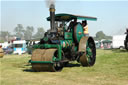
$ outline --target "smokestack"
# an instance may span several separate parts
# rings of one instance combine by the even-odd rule
[[[51,32],[56,32],[55,23],[55,5],[53,4],[51,4],[49,9],[50,13],[50,20]]]

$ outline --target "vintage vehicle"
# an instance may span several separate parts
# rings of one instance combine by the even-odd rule
[[[69,24],[72,20],[76,19],[77,20],[88,20],[95,21],[98,19],[94,17],[76,15],[63,13],[57,14],[55,14],[55,8],[53,4],[50,7],[50,17],[47,18],[48,21],[50,21],[51,29],[46,32],[44,36],[40,41],[40,43],[33,46],[34,50],[32,53],[31,59],[29,62],[31,63],[33,71],[53,71],[53,72],[57,71],[61,71],[64,65],[70,61],[78,61],[83,66],[92,66],[95,64],[96,56],[96,50],[95,43],[92,37],[90,36],[84,36],[83,25],[82,27],[81,22],[78,22],[74,24],[71,25],[73,26],[69,26]],[[59,23],[59,27],[58,25]]]
[[[126,35],[125,42],[124,40],[125,49],[128,50],[128,28],[127,28],[125,33]]]
[[[1,45],[0,46],[0,58],[3,58],[4,54],[4,52]]]

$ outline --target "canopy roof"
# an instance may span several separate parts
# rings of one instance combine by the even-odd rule
[[[110,40],[105,40],[101,42],[105,43],[112,43],[112,41]]]
[[[73,19],[86,20],[96,21],[98,19],[95,17],[86,16],[76,15],[63,13],[58,13],[60,14],[55,14],[55,21],[69,21]],[[47,20],[50,21],[50,17],[47,17]]]

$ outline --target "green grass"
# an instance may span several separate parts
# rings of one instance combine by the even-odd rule
[[[128,85],[128,52],[127,52],[123,50],[122,51],[118,50],[97,50],[97,55],[96,64],[92,67],[84,67],[80,66],[68,67],[64,67],[62,71],[60,72],[32,72],[31,70],[31,66],[28,62],[29,59],[30,61],[30,55],[25,54],[23,55],[5,55],[4,58],[0,58],[0,85]],[[71,63],[75,63],[77,62],[73,62]]]

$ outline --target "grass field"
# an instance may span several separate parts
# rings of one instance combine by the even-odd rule
[[[78,65],[78,63],[74,62],[70,62],[74,64],[73,65],[68,67],[64,67],[62,71],[60,72],[32,72],[31,66],[28,62],[29,59],[30,61],[30,55],[25,54],[23,55],[5,55],[4,58],[0,58],[0,85],[128,85],[128,52],[124,51],[126,50],[119,51],[121,50],[97,50],[97,55],[96,64],[92,67],[83,67]]]

